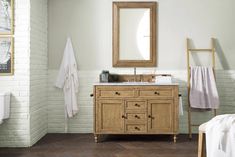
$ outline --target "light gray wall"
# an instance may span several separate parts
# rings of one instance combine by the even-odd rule
[[[217,48],[219,59],[217,56],[217,67],[220,69],[235,69],[235,63],[233,60],[235,57],[235,19],[233,15],[235,8],[235,0],[176,0],[158,0],[158,63],[157,68],[170,70],[175,69],[186,69],[186,37],[189,37],[193,39],[195,46],[202,48],[210,46],[210,38],[213,37],[217,38]],[[60,64],[67,36],[71,36],[80,70],[112,69],[112,0],[49,0],[49,69],[58,69]]]

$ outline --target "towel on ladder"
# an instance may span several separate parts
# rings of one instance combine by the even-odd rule
[[[209,67],[195,66],[196,67],[191,67],[190,90],[190,104],[192,108],[209,109],[218,109],[219,105],[219,98],[213,71],[212,68],[213,67]]]

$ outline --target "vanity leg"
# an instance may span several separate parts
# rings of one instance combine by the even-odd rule
[[[96,134],[94,134],[94,139],[97,144],[98,142],[98,135]]]
[[[175,134],[174,133],[173,140],[175,144],[177,140],[177,135]]]

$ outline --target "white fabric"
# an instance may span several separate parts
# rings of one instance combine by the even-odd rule
[[[4,112],[5,108],[3,97],[0,97],[0,121],[2,121],[3,120],[5,115],[5,110]]]
[[[207,157],[235,157],[235,114],[228,114],[224,115],[220,115],[215,117],[206,124],[206,141]]]
[[[204,123],[199,126],[199,131],[203,132],[204,133],[205,133],[207,122]]]
[[[179,100],[179,115],[183,116],[183,106],[182,97],[180,95]]]
[[[73,117],[78,111],[77,103],[76,94],[78,91],[78,75],[77,64],[75,58],[71,40],[69,37],[67,40],[66,48],[65,46],[64,54],[60,68],[57,78],[55,86],[59,88],[63,88],[64,94],[65,115],[66,120],[67,122],[67,116],[69,117]]]
[[[155,79],[155,83],[162,84],[172,83],[172,77],[170,76],[166,76],[158,75],[160,76],[156,76]]]
[[[213,71],[211,67],[205,67],[198,66],[194,67],[191,67],[190,89],[190,104],[192,108],[211,109],[218,109],[219,105],[219,96],[217,91],[216,84]]]
[[[0,125],[2,123],[4,119],[8,119],[10,116],[10,93],[0,93],[0,123],[1,121]]]

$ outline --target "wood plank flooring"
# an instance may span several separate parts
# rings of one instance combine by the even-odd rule
[[[40,140],[40,141],[30,148],[0,148],[0,157],[197,157],[197,136],[194,136],[192,140],[189,140],[187,135],[179,135],[177,143],[172,143],[172,136],[165,135],[163,136],[156,135],[152,136],[134,135],[128,136],[130,135],[120,136],[121,135],[103,137],[101,143],[95,143],[92,134],[47,134],[47,135]]]

